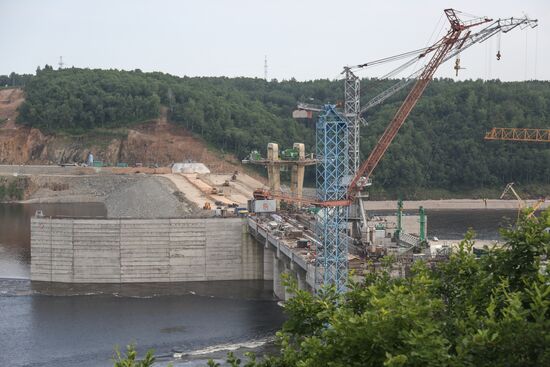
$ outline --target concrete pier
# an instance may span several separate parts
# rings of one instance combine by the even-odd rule
[[[300,249],[292,248],[281,239],[272,235],[269,230],[260,225],[254,218],[248,217],[248,230],[258,243],[264,246],[264,259],[272,254],[273,286],[275,296],[283,301],[290,299],[293,295],[282,285],[281,276],[284,274],[297,282],[299,290],[312,290],[315,286],[315,268],[313,263],[309,263],[302,254]]]
[[[290,188],[293,195],[300,198],[302,197],[305,168],[305,166],[298,163],[291,165],[291,181]],[[298,161],[305,161],[305,145],[302,143],[294,143],[293,148],[298,150]],[[298,207],[302,207],[301,206],[300,202],[296,203]]]

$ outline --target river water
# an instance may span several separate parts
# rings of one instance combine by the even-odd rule
[[[466,232],[471,228],[475,233],[475,238],[482,240],[497,240],[500,238],[499,229],[510,226],[517,218],[517,209],[474,209],[466,210],[462,209],[458,210],[440,209],[427,209],[425,211],[427,218],[427,235],[431,240],[434,236],[440,239],[449,240],[463,239]],[[394,215],[396,210],[378,210],[370,213],[370,215]],[[405,210],[404,215],[413,214],[418,215],[418,211],[412,210]]]
[[[158,284],[154,283],[121,285],[57,284],[30,282],[30,218],[39,208],[46,216],[105,217],[106,211],[102,204],[85,203],[81,204],[0,204],[0,366],[72,366],[112,366],[113,346],[135,343],[140,354],[151,348],[162,357],[160,365],[166,365],[175,351],[189,354],[183,360],[175,361],[176,366],[204,366],[208,358],[223,358],[230,349],[262,351],[284,321],[283,312],[272,295],[271,281],[231,281]]]
[[[87,203],[83,204],[0,204],[0,366],[91,366],[110,366],[114,346],[135,343],[140,353],[152,347],[162,357],[160,365],[166,365],[174,351],[188,353],[183,361],[175,361],[177,366],[204,366],[207,358],[222,358],[228,350],[239,348],[262,352],[262,346],[284,322],[282,310],[272,296],[271,282],[253,281],[200,282],[171,284],[85,285],[53,284],[30,282],[30,218],[39,208],[46,216],[105,217],[106,211],[102,204]],[[515,210],[428,210],[428,235],[446,239],[461,239],[468,228],[474,228],[479,239],[498,239],[498,227],[510,223],[502,218],[516,218]],[[378,214],[387,214],[392,211],[379,211]]]

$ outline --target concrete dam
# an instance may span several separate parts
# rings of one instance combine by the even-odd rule
[[[248,235],[244,220],[240,218],[174,219],[71,219],[31,218],[31,280],[36,281],[91,283],[170,282],[193,281],[266,279],[264,272],[269,271],[268,279],[272,278],[272,258],[268,256],[264,265],[264,248]]]
[[[300,289],[312,289],[314,282],[313,278],[314,270],[313,265],[308,263],[300,252],[281,239],[270,235],[268,230],[251,218],[157,219],[64,219],[32,217],[31,222],[31,281],[75,283],[182,282],[228,280],[272,280],[274,293],[280,299],[286,300],[291,296],[282,284],[281,276],[284,272],[297,281]]]

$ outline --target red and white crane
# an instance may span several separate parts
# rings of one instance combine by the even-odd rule
[[[401,71],[431,54],[431,58],[423,67],[370,100],[363,108],[357,110],[357,116],[351,116],[355,123],[362,121],[360,115],[375,106],[381,103],[414,81],[414,85],[366,160],[358,167],[353,178],[349,184],[345,200],[319,202],[312,198],[296,198],[283,193],[272,193],[273,197],[288,201],[300,201],[324,207],[341,206],[347,206],[351,204],[365,185],[400,129],[432,79],[439,66],[446,61],[458,55],[466,49],[477,43],[481,43],[495,35],[508,32],[518,27],[522,28],[529,27],[533,28],[537,26],[537,21],[528,17],[499,19],[495,21],[486,17],[472,19],[465,22],[458,17],[459,12],[453,9],[444,9],[445,14],[450,24],[450,28],[446,34],[431,46],[390,57],[350,67],[345,67],[346,78],[351,78],[351,82],[357,82],[357,78],[353,73],[353,71],[388,62],[413,57],[395,70]],[[488,26],[474,33],[472,29],[484,24]],[[500,59],[500,49],[496,57]],[[306,109],[314,110],[310,105]],[[358,102],[359,95],[355,97]],[[386,77],[392,76],[391,72]]]

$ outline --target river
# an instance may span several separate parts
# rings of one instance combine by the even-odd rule
[[[102,204],[86,203],[82,204],[0,204],[0,366],[72,366],[112,366],[113,346],[135,343],[141,354],[152,347],[159,356],[165,356],[160,365],[166,365],[175,351],[190,354],[175,366],[204,366],[208,358],[223,358],[228,351],[237,347],[261,352],[265,342],[270,340],[284,321],[282,310],[272,295],[271,281],[229,281],[158,284],[154,283],[121,285],[55,284],[30,282],[30,218],[39,208],[46,216],[105,217],[106,211]]]
[[[141,353],[150,348],[155,349],[157,355],[166,356],[159,365],[166,365],[174,351],[186,352],[188,356],[182,361],[176,361],[176,366],[204,366],[207,358],[222,358],[228,350],[245,346],[252,350],[262,352],[262,346],[284,322],[282,310],[272,296],[271,282],[254,281],[196,282],[191,283],[107,285],[79,285],[36,283],[30,282],[30,218],[39,208],[46,216],[105,217],[106,211],[102,204],[86,203],[82,204],[0,204],[0,366],[90,366],[112,366],[113,346],[134,342]],[[446,239],[459,239],[471,226],[481,239],[498,239],[498,227],[507,223],[503,218],[515,218],[516,210],[428,210],[428,235]],[[378,211],[380,215],[390,211]]]

